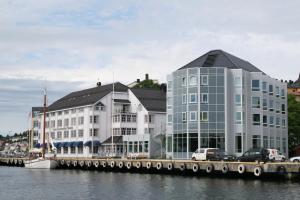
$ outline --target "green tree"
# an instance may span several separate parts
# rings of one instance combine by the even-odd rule
[[[292,152],[297,145],[300,145],[300,102],[297,102],[294,95],[288,95],[288,122],[289,148],[290,154],[292,154]]]
[[[155,89],[159,90],[160,88],[160,84],[152,82],[154,81],[150,79],[147,80],[144,80],[139,83],[133,87],[136,88],[146,88]]]

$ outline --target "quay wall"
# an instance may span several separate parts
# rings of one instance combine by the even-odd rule
[[[79,158],[56,158],[59,169],[74,169],[97,170],[109,170],[113,171],[116,170],[142,172],[161,173],[167,172],[178,173],[189,172],[196,175],[201,173],[210,174],[238,174],[242,176],[251,174],[255,177],[258,177],[270,175],[282,175],[288,178],[300,177],[300,163],[284,162],[262,163],[264,162],[236,162],[214,161],[203,161],[181,160],[151,159],[119,159],[107,158],[103,159]],[[0,165],[24,167],[24,162],[28,158],[0,158]]]

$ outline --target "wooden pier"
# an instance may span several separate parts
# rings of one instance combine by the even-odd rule
[[[238,174],[242,175],[251,174],[256,177],[259,177],[267,175],[283,175],[289,178],[300,177],[300,163],[284,162],[273,162],[267,163],[259,162],[235,162],[213,161],[203,161],[181,160],[151,159],[116,159],[110,158],[100,159],[78,158],[56,158],[59,164],[58,169],[77,169],[100,170],[114,170],[133,171],[137,172],[139,171],[161,173],[168,171],[173,173],[188,172],[196,175],[201,173],[212,174],[218,173],[219,174]],[[0,165],[24,167],[24,162],[28,158],[0,158]]]

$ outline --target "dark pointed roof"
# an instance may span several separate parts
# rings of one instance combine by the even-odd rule
[[[228,53],[222,50],[212,50],[182,67],[178,70],[189,68],[200,67],[221,67],[233,69],[243,69],[250,72],[263,72],[257,68],[253,65],[247,61],[246,61]]]
[[[139,100],[145,108],[149,111],[166,112],[166,92],[165,92],[162,90],[148,89],[136,88],[132,88],[130,89],[133,93]]]
[[[100,86],[84,90],[73,92],[56,101],[52,104],[49,106],[48,110],[51,111],[64,109],[68,108],[81,106],[94,104],[95,103],[102,98],[108,94],[113,91],[113,84],[109,84],[101,86]],[[128,87],[118,82],[117,81],[114,85],[114,90],[118,92],[126,92],[128,88]]]

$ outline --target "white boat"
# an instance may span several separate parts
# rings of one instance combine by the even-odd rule
[[[53,169],[57,167],[58,163],[57,161],[45,158],[41,158],[43,157],[31,160],[28,160],[24,162],[25,166],[25,168],[36,169]]]
[[[57,161],[52,159],[50,153],[47,157],[45,154],[45,151],[46,147],[45,138],[46,134],[45,133],[46,115],[47,105],[46,106],[47,101],[46,88],[44,91],[44,101],[43,116],[44,120],[43,127],[43,136],[42,149],[31,149],[29,153],[33,155],[34,159],[30,159],[24,162],[25,168],[36,169],[53,169],[57,167],[58,163]],[[50,150],[49,142],[51,141],[51,143],[54,151],[55,150],[57,149],[55,148],[52,140],[48,137],[48,150]]]

